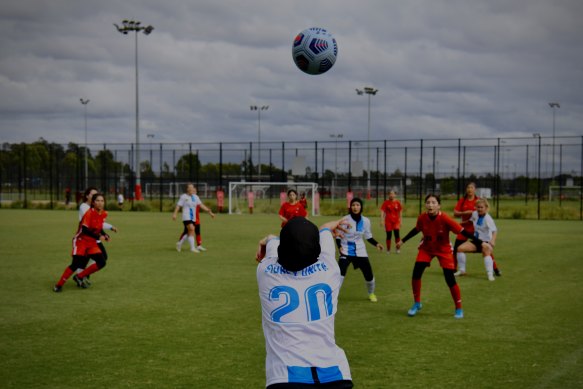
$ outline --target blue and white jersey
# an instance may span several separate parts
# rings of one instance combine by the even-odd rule
[[[473,223],[475,232],[474,231],[474,235],[479,239],[485,242],[490,242],[492,238],[492,233],[497,231],[497,228],[493,219],[488,213],[483,216],[479,216],[477,211],[474,211],[470,219]]]
[[[334,319],[337,309],[340,281],[340,271],[335,258],[335,244],[331,232],[326,229],[320,232],[321,253],[317,262],[298,272],[289,272],[279,265],[277,251],[279,244],[279,238],[272,238],[267,244],[265,257],[259,264],[257,270],[257,278],[262,311],[262,323],[266,347],[266,387],[273,384],[291,382],[311,384],[315,383],[314,374],[321,383],[342,380],[352,380],[345,352],[335,344]]]
[[[368,255],[365,244],[365,241],[372,238],[371,224],[369,219],[367,217],[361,216],[360,221],[356,222],[349,213],[344,219],[344,220],[348,225],[347,231],[341,239],[341,244],[340,253],[347,256],[368,257]]]
[[[179,206],[182,208],[182,221],[196,221],[197,214],[195,209],[202,203],[200,199],[196,194],[190,195],[186,194],[182,194],[177,204]]]

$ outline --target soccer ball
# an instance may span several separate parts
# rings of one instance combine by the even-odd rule
[[[292,48],[292,55],[294,62],[299,69],[308,74],[315,75],[322,74],[328,71],[334,64],[336,60],[338,52],[338,47],[335,38],[326,29],[314,27],[302,31],[295,37]]]

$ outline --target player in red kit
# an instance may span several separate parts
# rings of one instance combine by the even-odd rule
[[[56,292],[61,292],[63,285],[75,272],[80,267],[85,269],[73,277],[78,287],[87,288],[88,284],[84,278],[106,266],[106,258],[100,246],[101,241],[109,241],[109,236],[103,230],[103,225],[108,213],[105,210],[105,199],[103,194],[97,193],[92,197],[90,210],[86,211],[80,223],[80,227],[73,240],[72,262],[66,269],[53,289]],[[85,267],[89,259],[96,261],[86,268]]]
[[[418,217],[416,225],[396,246],[398,250],[407,240],[421,232],[423,236],[413,270],[412,281],[414,304],[408,312],[408,316],[415,316],[422,307],[421,298],[421,278],[426,268],[430,266],[431,261],[434,257],[438,259],[455,305],[455,313],[454,317],[458,319],[463,318],[463,313],[460,289],[456,282],[454,274],[454,261],[451,244],[449,240],[449,233],[461,233],[470,240],[474,237],[464,230],[462,226],[440,210],[440,199],[438,195],[430,194],[425,197],[425,206],[427,211],[423,213]]]
[[[283,203],[280,208],[279,213],[279,217],[282,221],[281,225],[282,229],[288,221],[295,217],[307,217],[307,212],[303,205],[298,201],[298,194],[293,188],[287,191],[288,201]]]
[[[395,191],[391,190],[388,195],[388,199],[384,201],[381,207],[381,226],[385,228],[386,234],[386,240],[387,254],[390,254],[391,240],[392,234],[394,231],[395,240],[395,244],[400,241],[400,228],[402,216],[402,206],[400,202],[396,197]],[[399,254],[401,250],[397,249],[395,253]]]

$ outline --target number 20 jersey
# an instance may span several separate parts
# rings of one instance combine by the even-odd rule
[[[330,230],[321,230],[320,235],[321,253],[317,262],[298,272],[289,272],[279,265],[277,259],[278,238],[271,239],[267,244],[266,255],[257,268],[257,277],[262,310],[262,322],[266,346],[266,385],[289,382],[314,383],[313,377],[315,373],[321,383],[351,379],[348,362],[344,351],[336,345],[334,331],[334,317],[336,313],[340,286],[340,271],[335,258],[335,244]]]

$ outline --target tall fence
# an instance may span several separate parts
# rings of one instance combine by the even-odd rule
[[[349,190],[360,196],[382,200],[389,189],[398,189],[404,202],[417,202],[421,211],[423,197],[432,191],[455,199],[463,194],[465,184],[471,181],[493,198],[497,216],[501,199],[512,199],[537,204],[537,218],[541,217],[541,202],[552,202],[552,206],[561,207],[566,202],[578,204],[578,218],[583,219],[583,199],[581,190],[583,171],[583,136],[569,137],[544,137],[536,134],[530,138],[434,139],[341,140],[337,137],[324,141],[286,142],[268,142],[162,143],[140,143],[139,166],[142,189],[145,200],[175,199],[183,190],[183,183],[194,182],[203,196],[212,197],[218,189],[228,187],[229,181],[283,181],[309,181],[318,183],[322,200],[342,196]],[[27,207],[33,202],[45,202],[50,209],[66,200],[66,193],[71,193],[71,201],[78,200],[78,194],[88,186],[95,186],[111,196],[121,193],[131,201],[136,177],[135,144],[56,144],[41,140],[30,144],[3,144],[0,154],[0,206]]]

